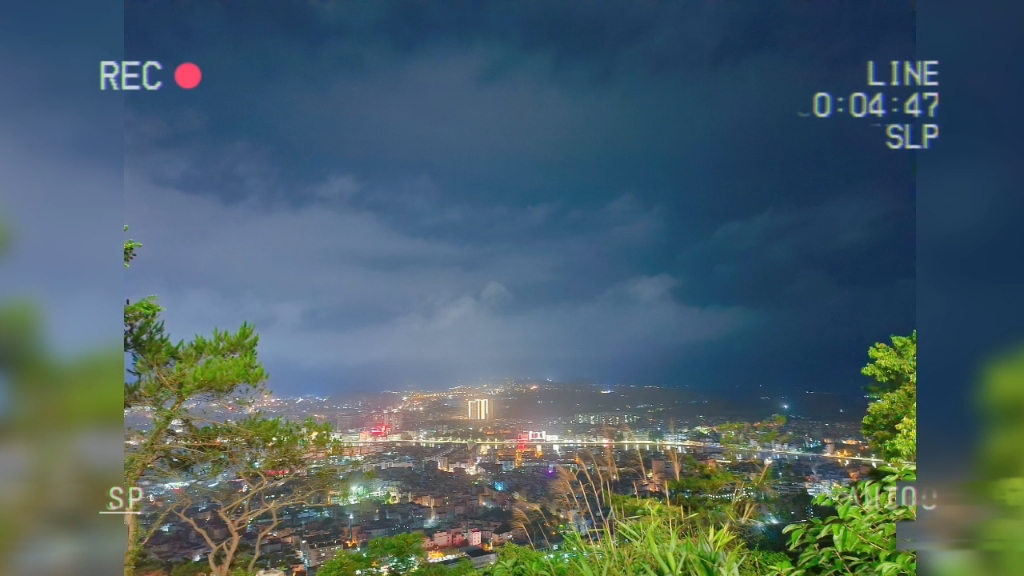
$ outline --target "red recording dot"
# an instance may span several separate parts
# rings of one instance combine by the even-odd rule
[[[199,85],[202,75],[200,68],[195,64],[186,62],[182,64],[176,69],[175,76],[176,83],[183,89],[192,89]]]

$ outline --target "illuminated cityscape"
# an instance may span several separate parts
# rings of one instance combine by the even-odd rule
[[[560,475],[585,469],[598,456],[619,471],[609,488],[624,495],[657,496],[689,466],[710,466],[746,479],[754,470],[768,468],[776,492],[787,498],[811,497],[869,474],[880,464],[861,439],[859,421],[828,420],[792,413],[775,438],[765,439],[752,427],[738,434],[731,431],[744,419],[711,398],[693,397],[674,389],[628,386],[609,389],[587,384],[508,380],[481,387],[460,386],[444,391],[407,391],[345,397],[263,397],[251,410],[300,422],[308,418],[332,424],[334,437],[342,443],[345,487],[332,494],[324,506],[288,508],[273,535],[261,543],[270,558],[289,558],[312,570],[343,551],[365,547],[370,539],[406,533],[420,534],[432,563],[471,557],[482,565],[492,560],[489,551],[508,542],[526,542],[528,530],[511,522],[515,509],[543,506],[565,530],[594,530],[593,518],[583,518],[552,491]],[[166,518],[150,549],[165,560],[201,557],[204,543],[176,535],[188,533],[180,522]],[[178,485],[147,486],[154,507]],[[213,404],[195,406],[212,416],[229,419],[237,415]],[[126,420],[144,427],[150,413],[129,411]],[[768,398],[765,409],[797,404],[795,399]],[[218,519],[205,515],[204,524],[217,531]],[[815,409],[840,414],[838,406],[815,405]],[[548,537],[554,547],[564,537],[559,533]],[[731,485],[708,497],[730,495]],[[495,405],[502,406],[502,418],[492,417]],[[144,518],[155,520],[156,506]]]

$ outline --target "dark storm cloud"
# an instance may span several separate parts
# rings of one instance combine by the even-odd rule
[[[871,342],[913,325],[913,183],[907,158],[890,152],[867,124],[799,119],[816,90],[862,90],[864,60],[911,55],[913,19],[905,6],[820,5],[639,3],[627,7],[598,3],[313,3],[306,9],[239,10],[226,4],[132,6],[126,17],[126,50],[131,57],[198,62],[205,72],[200,89],[130,95],[125,118],[127,216],[146,246],[128,281],[131,290],[164,296],[171,326],[187,332],[252,320],[260,326],[269,367],[294,388],[401,381],[428,385],[486,376],[534,374],[702,384],[847,385]]]
[[[772,306],[788,300],[821,296],[845,286],[889,286],[894,279],[884,271],[892,269],[912,269],[914,224],[910,205],[901,206],[876,190],[866,189],[857,192],[827,197],[822,204],[803,207],[772,208],[748,218],[724,223],[707,238],[695,244],[680,259],[703,281],[690,292],[693,297],[715,302],[729,301],[751,306]],[[901,246],[909,246],[912,250],[893,251],[894,240]]]

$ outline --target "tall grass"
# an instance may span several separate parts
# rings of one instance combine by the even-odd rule
[[[731,525],[717,526],[704,522],[698,514],[684,515],[681,508],[650,500],[642,500],[632,517],[618,517],[614,523],[607,523],[594,532],[568,534],[561,550],[530,552],[520,548],[513,548],[511,553],[501,552],[499,561],[490,571],[491,576],[658,576],[681,575],[706,576],[748,576],[766,574],[766,566],[771,563],[761,553],[748,550]],[[613,508],[613,515],[624,514],[624,508]]]
[[[585,518],[586,529],[568,533],[560,549],[532,550],[519,547],[510,547],[501,551],[498,563],[488,571],[493,576],[657,576],[680,575],[709,576],[747,576],[767,574],[767,566],[778,560],[758,551],[749,550],[740,535],[740,526],[753,521],[756,505],[745,497],[745,483],[739,484],[731,500],[723,504],[715,514],[693,513],[671,502],[666,491],[666,500],[619,496],[612,493],[612,481],[621,471],[607,457],[597,458],[589,454],[582,454],[577,460],[578,472],[559,467],[553,489],[557,501],[575,517]],[[751,485],[763,484],[763,475]]]

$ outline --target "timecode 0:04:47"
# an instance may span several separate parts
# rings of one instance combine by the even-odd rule
[[[924,115],[933,119],[937,114],[939,102],[939,92],[933,92],[913,93],[905,98],[894,97],[887,99],[883,93],[877,93],[871,96],[861,92],[852,93],[849,98],[835,97],[826,92],[819,92],[814,95],[813,102],[813,113],[816,117],[823,118],[831,117],[835,113],[841,114],[845,112],[856,118],[861,118],[869,115],[881,118],[888,113],[902,114],[916,118]]]

